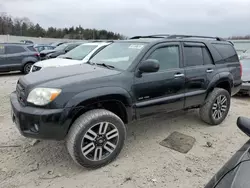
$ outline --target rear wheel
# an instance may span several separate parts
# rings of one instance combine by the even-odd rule
[[[213,125],[217,125],[221,123],[226,117],[229,111],[230,107],[230,99],[231,99],[230,95],[227,90],[220,88],[215,88],[208,96],[204,104],[200,109],[200,116],[203,121],[209,124]]]
[[[116,115],[109,111],[102,109],[95,109],[87,112],[79,117],[73,124],[68,134],[67,139],[67,147],[70,154],[74,161],[78,164],[85,167],[90,168],[97,168],[105,165],[109,163],[115,159],[118,155],[123,147],[126,134],[126,128],[121,119]]]
[[[34,63],[26,63],[23,68],[23,71],[21,71],[25,74],[28,74],[30,71],[33,64]]]

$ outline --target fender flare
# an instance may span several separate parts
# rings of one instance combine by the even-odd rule
[[[207,95],[208,95],[210,91],[214,89],[216,86],[217,85],[223,82],[228,82],[230,85],[230,91],[233,86],[233,77],[231,73],[227,72],[222,72],[217,74],[212,78],[212,79],[209,84],[208,87],[207,91]]]
[[[100,88],[92,89],[84,91],[75,95],[72,99],[68,101],[64,108],[63,115],[62,114],[63,119],[60,119],[67,124],[65,132],[66,131],[67,131],[71,124],[73,119],[74,119],[76,114],[81,110],[82,110],[92,102],[93,99],[94,103],[95,103],[99,101],[104,101],[103,98],[108,98],[106,97],[110,96],[110,100],[112,100],[112,96],[117,95],[115,96],[120,96],[126,99],[126,103],[125,104],[121,103],[123,104],[126,111],[127,119],[128,123],[132,120],[134,112],[132,106],[132,98],[128,92],[124,89],[120,87],[102,87]],[[123,102],[118,100],[117,100],[117,102]]]

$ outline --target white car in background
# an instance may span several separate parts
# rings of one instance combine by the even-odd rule
[[[45,68],[52,67],[56,67],[67,66],[84,63],[88,62],[92,57],[107,46],[113,42],[92,42],[88,43],[85,43],[81,45],[80,45],[67,53],[59,56],[57,58],[40,61],[32,65],[30,72],[35,72]]]

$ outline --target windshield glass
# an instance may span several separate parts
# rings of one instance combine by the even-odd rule
[[[69,44],[62,44],[55,48],[56,51],[60,51],[65,49],[68,45]]]
[[[92,58],[90,62],[92,63],[96,63],[100,64],[102,63],[113,66],[116,68],[124,70],[126,70],[131,64],[136,57],[145,46],[147,44],[141,43],[122,43],[116,42],[118,43],[113,43],[108,46],[101,51]]]
[[[67,58],[77,60],[82,60],[93,50],[98,46],[96,45],[81,45],[77,47],[67,53],[63,56],[63,58]]]
[[[244,67],[246,69],[250,69],[250,57],[249,59],[245,59],[241,60],[241,63],[244,71]]]

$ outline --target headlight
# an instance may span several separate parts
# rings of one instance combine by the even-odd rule
[[[30,103],[34,103],[32,104],[38,105],[40,106],[45,105],[52,101],[60,94],[61,90],[62,89],[46,88],[34,88],[29,94],[27,100]]]

